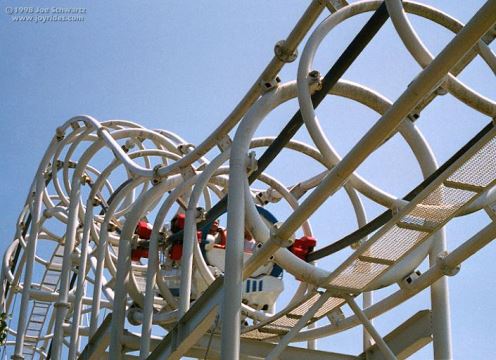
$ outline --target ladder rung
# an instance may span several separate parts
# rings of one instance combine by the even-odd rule
[[[287,315],[286,313],[286,317],[291,318],[289,319],[294,319],[298,320],[301,319],[302,315],[288,313]],[[315,317],[312,317],[309,321],[309,322],[313,322],[317,320],[319,318]]]
[[[50,304],[46,304],[37,302],[33,305],[33,309],[35,308],[44,309],[48,309],[50,306]]]
[[[431,225],[422,225],[414,223],[404,222],[398,222],[396,225],[401,228],[412,230],[429,233],[433,232],[435,229],[435,227]]]
[[[56,273],[58,274],[46,274],[43,279],[45,281],[58,281],[60,277],[60,273]]]
[[[360,261],[377,264],[385,265],[389,266],[394,265],[395,261],[387,259],[373,257],[362,255],[361,254],[358,258]]]
[[[47,266],[47,269],[54,272],[60,273],[62,268],[62,264],[60,263],[51,263],[51,264]]]
[[[33,309],[32,314],[32,315],[36,316],[45,317],[47,313],[47,311],[39,312],[41,311],[34,311]],[[42,309],[45,310],[47,309]]]
[[[262,327],[259,329],[258,330],[263,333],[267,333],[281,335],[285,335],[290,331],[285,329],[273,327]]]
[[[36,303],[33,306],[33,310],[36,309],[40,309],[45,310],[49,308],[50,306],[50,304]]]
[[[448,180],[446,180],[442,183],[447,187],[478,193],[484,192],[485,188],[485,187],[477,185],[465,183],[461,183],[459,182]]]

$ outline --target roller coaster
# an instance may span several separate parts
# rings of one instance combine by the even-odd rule
[[[58,127],[43,156],[16,225],[15,238],[4,254],[1,271],[1,339],[11,359],[178,359],[184,357],[216,359],[405,359],[432,341],[435,359],[452,359],[447,277],[457,274],[460,264],[496,238],[496,103],[463,84],[456,76],[478,56],[496,75],[496,58],[489,45],[496,36],[496,0],[488,0],[466,24],[434,8],[417,2],[394,0],[376,1],[314,0],[310,4],[287,38],[276,43],[273,58],[232,113],[198,146],[169,131],[148,129],[126,120],[99,121],[88,115],[75,116]],[[410,55],[423,68],[394,102],[364,85],[341,78],[389,18]],[[442,164],[438,164],[431,147],[415,123],[421,112],[440,96],[447,94],[488,118],[487,126]],[[424,180],[403,197],[393,196],[358,174],[357,168],[390,139],[397,136],[405,141],[418,163]],[[378,119],[344,157],[338,153],[323,130],[315,109],[328,97],[342,97],[376,112]],[[332,234],[314,234],[311,218],[330,216],[321,210],[325,201],[343,189],[355,212],[358,229],[339,239],[332,240]],[[336,26],[359,14],[372,15],[325,75],[314,68],[315,53]],[[373,320],[428,288],[431,292],[431,308],[417,313],[387,336],[379,334]],[[444,226],[455,218],[481,211],[488,215],[491,222],[448,254]],[[435,56],[431,55],[410,22],[407,14],[423,17],[455,33],[451,41]],[[359,326],[365,327],[363,354],[339,354],[316,349],[315,342]],[[280,161],[283,167],[299,167],[280,158],[281,151],[297,153],[298,158],[321,165],[322,172],[297,174],[302,178],[291,186],[266,171],[269,165]],[[255,137],[256,131],[272,111],[295,98],[300,108],[277,136]],[[278,75],[285,64],[298,61],[296,80],[282,83]],[[380,215],[369,221],[364,204],[365,198],[384,210]],[[373,304],[370,294],[379,289],[390,289],[388,296]],[[311,144],[293,139],[299,129],[307,130]],[[276,306],[280,298],[290,299],[284,306]],[[324,12],[329,13],[319,25],[315,23]],[[425,272],[417,268],[426,261],[429,265]],[[284,281],[297,283],[288,289]],[[305,38],[300,55],[296,50]],[[306,342],[306,348],[291,345]]]

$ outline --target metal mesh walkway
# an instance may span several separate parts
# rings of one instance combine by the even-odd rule
[[[392,266],[402,259],[433,234],[440,229],[464,207],[474,201],[481,193],[495,185],[496,179],[496,145],[495,132],[494,128],[481,139],[474,144],[467,152],[451,165],[424,189],[407,205],[402,209],[386,224],[329,276],[329,283],[332,287],[341,289],[353,293],[363,292],[369,284],[380,276]]]
[[[366,290],[369,285],[415,249],[459,213],[461,209],[475,200],[480,194],[496,185],[496,129],[492,126],[487,128],[486,134],[472,144],[468,149],[436,177],[390,220],[333,272],[328,279],[328,288],[336,291],[336,297],[330,297],[307,323],[311,324],[344,304],[345,300],[339,296],[339,292],[350,294],[358,294]],[[264,340],[286,334],[296,323],[306,311],[323,294],[313,293],[297,304],[284,309],[269,319],[246,328],[243,337]]]

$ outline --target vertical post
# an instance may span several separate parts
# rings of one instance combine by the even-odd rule
[[[116,270],[116,274],[115,291],[112,315],[110,345],[109,349],[113,359],[122,359],[122,343],[123,329],[125,322],[125,314],[127,302],[127,285],[129,277],[129,273],[131,266],[131,244],[129,239],[122,236],[124,229],[123,230],[119,242],[118,254]],[[129,218],[126,222],[125,227],[130,220]]]
[[[81,322],[81,316],[83,304],[82,303],[82,299],[85,293],[86,281],[86,267],[88,259],[90,234],[90,224],[93,208],[90,203],[91,197],[86,208],[85,221],[82,240],[81,241],[81,250],[79,266],[79,271],[77,279],[76,291],[73,303],[73,313],[72,328],[70,333],[69,354],[69,360],[77,357],[79,342],[79,335],[80,337],[79,329]]]
[[[59,293],[57,301],[54,305],[55,318],[54,333],[52,344],[52,358],[58,360],[62,358],[62,349],[64,342],[64,331],[63,329],[65,318],[70,307],[69,301],[70,281],[70,276],[72,273],[72,255],[75,245],[77,229],[79,224],[79,205],[81,178],[85,164],[84,154],[80,162],[77,167],[72,180],[68,216],[69,220],[66,229],[62,266],[59,289]]]
[[[363,348],[364,354],[367,354],[367,350],[372,344],[372,339],[370,335],[367,331],[365,327],[363,329]],[[369,292],[364,292],[363,295],[363,308],[365,309],[369,307],[373,304],[373,292],[371,291]],[[371,324],[373,324],[373,322],[371,319]]]
[[[307,349],[312,350],[316,350],[317,348],[317,341],[316,339],[312,339],[307,341]],[[309,330],[314,329],[315,329],[316,325],[315,323],[312,323],[307,327]]]
[[[225,271],[226,275],[224,280],[223,295],[221,310],[222,338],[221,336],[221,360],[235,360],[239,359],[240,342],[240,332],[242,289],[242,281],[245,209],[244,202],[244,183],[246,175],[246,159],[241,155],[236,154],[236,151],[232,151],[230,162],[230,172],[228,206],[228,220],[227,224],[228,232],[228,240],[226,245],[225,264]]]
[[[448,360],[453,358],[452,349],[450,312],[449,295],[448,280],[446,276],[442,276],[439,280],[432,284],[430,288],[432,316],[433,345],[434,359],[444,359]],[[444,230],[441,230],[435,237],[432,244],[429,255],[429,262],[431,267],[435,265],[437,257],[443,251],[447,250],[445,236],[441,236]]]

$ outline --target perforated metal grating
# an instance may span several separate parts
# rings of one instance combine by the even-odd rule
[[[325,316],[333,310],[339,307],[344,304],[345,301],[341,298],[330,297],[326,302],[325,302],[323,306],[321,306],[319,310],[315,313],[314,317],[317,319],[320,319]]]
[[[250,331],[249,331],[241,335],[242,338],[258,340],[267,340],[276,336],[275,334],[265,333],[261,332],[257,329],[255,329]]]
[[[336,271],[330,276],[330,285],[340,289],[346,289],[352,291],[362,291],[390,267],[427,239],[457,213],[463,206],[472,201],[486,188],[494,184],[496,177],[496,141],[493,137],[489,142],[484,145],[477,143],[473,146],[482,146],[464,163],[456,164],[440,175],[431,185],[426,188],[401,212],[381,230],[366,243]],[[242,336],[246,338],[265,340],[286,334],[321,296],[318,292],[305,297],[301,302],[281,311],[269,320],[248,328]],[[314,322],[345,303],[342,298],[330,297],[306,324]]]
[[[413,210],[402,219],[402,221],[409,222],[416,221],[420,222],[425,221],[433,223],[437,225],[442,223],[478,194],[476,192],[453,188],[441,184],[441,185],[416,206]]]
[[[489,185],[496,177],[496,139],[493,138],[479,150],[464,164],[447,179],[452,181],[485,187]]]
[[[241,337],[263,340],[276,336],[284,335],[294,327],[302,316],[312,307],[322,294],[318,293],[313,293],[307,295],[298,303],[284,309],[266,321],[255,325],[245,330],[245,332]],[[317,321],[336,308],[341,306],[345,302],[342,298],[330,297],[317,311],[311,319],[306,324],[306,326]]]
[[[344,300],[340,298],[330,297],[319,309],[314,315],[312,319],[318,320],[337,307],[344,303]],[[302,303],[294,309],[288,312],[287,316],[290,317],[299,318],[305,314],[313,305],[320,298],[320,294],[316,294],[306,301]]]
[[[460,157],[417,195],[404,209],[372,237],[338,269],[330,277],[330,285],[339,288],[355,292],[363,291],[373,281],[390,267],[400,260],[448,222],[463,207],[474,200],[480,193],[494,185],[496,177],[496,142],[493,129],[491,134],[475,143],[472,147],[480,147],[467,161]]]
[[[335,277],[330,283],[333,286],[350,289],[360,289],[364,287],[368,284],[389,267],[387,265],[375,263],[366,262],[356,259]]]
[[[363,255],[374,258],[384,259],[392,261],[396,261],[397,260],[410,249],[425,238],[429,233],[409,229],[401,228],[395,225],[383,236],[369,247],[363,254]],[[364,271],[366,271],[365,267]]]

